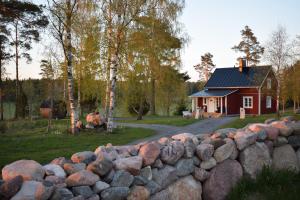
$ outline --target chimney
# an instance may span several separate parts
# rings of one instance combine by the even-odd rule
[[[243,72],[243,68],[246,67],[246,60],[242,58],[239,58],[239,72],[243,73],[241,72]]]

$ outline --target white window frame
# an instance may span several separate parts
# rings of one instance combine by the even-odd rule
[[[248,108],[252,109],[253,107],[253,96],[243,96],[243,108]],[[249,101],[251,98],[251,106],[249,102]]]
[[[266,108],[272,108],[272,97],[271,96],[267,96],[266,99]]]
[[[272,87],[272,79],[271,78],[267,78],[267,89],[271,89]]]
[[[207,98],[204,97],[203,100],[203,105],[207,105]]]

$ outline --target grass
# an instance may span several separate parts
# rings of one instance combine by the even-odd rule
[[[264,114],[266,115],[256,116],[246,116],[246,118],[244,119],[240,119],[238,118],[233,121],[229,123],[224,125],[221,127],[219,128],[242,128],[246,126],[247,124],[252,123],[265,123],[263,122],[267,119],[274,118],[276,119],[277,118],[276,114]],[[281,115],[284,116],[295,116],[296,118],[296,119],[300,120],[300,114],[296,115],[291,112],[287,112]]]
[[[184,126],[192,124],[200,120],[201,119],[188,118],[190,119],[184,118],[181,116],[164,117],[152,116],[147,116],[149,117],[144,117],[144,119],[142,120],[120,120],[120,122],[127,123],[147,124],[160,124],[165,125],[180,126]]]
[[[148,137],[154,134],[154,131],[140,128],[116,128],[112,134],[105,134],[104,131],[88,130],[82,131],[79,135],[74,136],[67,133],[68,124],[68,120],[53,120],[53,129],[50,133],[46,133],[47,120],[39,120],[33,121],[21,120],[19,121],[11,121],[7,122],[8,131],[2,135],[0,132],[0,142],[1,146],[0,151],[0,169],[5,165],[19,159],[32,159],[44,164],[57,157],[63,156],[69,158],[73,153],[81,151],[89,150],[93,151],[100,145],[111,143],[114,145],[122,145],[138,139]]]
[[[300,199],[300,174],[292,171],[284,170],[276,171],[269,168],[264,168],[261,173],[256,180],[254,180],[247,178],[243,178],[233,189],[228,196],[227,200],[288,200],[293,200]]]

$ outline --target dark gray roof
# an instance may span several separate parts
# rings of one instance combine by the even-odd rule
[[[240,72],[238,67],[226,68],[216,68],[216,69],[209,80],[208,81],[205,86],[205,88],[212,88],[245,87],[249,87],[260,86],[270,70],[271,70],[272,66],[254,66],[252,67],[244,67],[242,73]]]
[[[237,89],[207,89],[200,91],[191,95],[190,97],[223,97],[228,95],[237,91]]]

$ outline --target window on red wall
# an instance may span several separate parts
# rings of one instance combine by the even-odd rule
[[[272,97],[271,96],[267,96],[266,99],[266,108],[271,108],[272,106]]]
[[[243,108],[253,108],[253,97],[251,96],[243,96]]]

